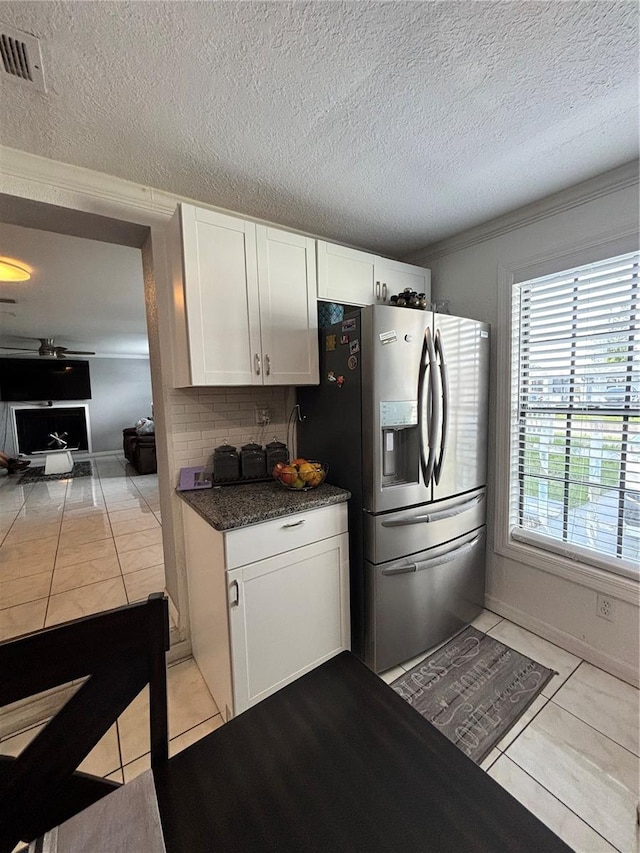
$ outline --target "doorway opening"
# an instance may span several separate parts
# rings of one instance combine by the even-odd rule
[[[0,576],[8,592],[0,603],[0,640],[148,597],[149,592],[167,591],[160,492],[170,489],[147,462],[142,472],[129,462],[124,453],[124,435],[144,420],[147,437],[153,412],[154,373],[160,368],[150,355],[148,313],[154,310],[142,250],[151,233],[148,227],[2,194],[0,198],[0,254],[22,259],[31,269],[30,281],[0,285],[0,312],[0,358],[5,366],[13,359],[43,359],[36,341],[51,338],[64,349],[81,351],[91,375],[91,398],[76,401],[30,400],[20,403],[0,399],[0,449],[30,461],[29,469],[15,476],[0,472]],[[58,475],[44,475],[44,458],[52,436],[69,450],[74,460],[89,463]],[[169,593],[173,641],[180,638],[177,601]],[[63,366],[64,353],[43,357]]]

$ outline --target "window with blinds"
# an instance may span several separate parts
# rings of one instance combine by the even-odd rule
[[[638,577],[640,562],[640,407],[639,252],[514,285],[513,305],[510,527],[511,537],[627,576]]]

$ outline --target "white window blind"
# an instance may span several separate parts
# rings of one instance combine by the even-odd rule
[[[510,475],[510,529],[512,538],[622,574],[638,578],[640,551],[640,253],[634,253],[515,285],[513,302],[511,462]]]

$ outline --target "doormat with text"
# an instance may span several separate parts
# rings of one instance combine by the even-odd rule
[[[66,479],[92,476],[93,470],[91,461],[86,460],[74,463],[72,471],[64,473],[59,473],[44,475],[45,466],[33,467],[28,468],[22,475],[19,480],[20,484],[25,484],[37,482],[61,480]]]
[[[489,636],[470,626],[391,684],[392,688],[476,763],[480,763],[516,722],[547,683],[556,673]]]

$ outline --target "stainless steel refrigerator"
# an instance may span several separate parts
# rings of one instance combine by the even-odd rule
[[[408,659],[453,635],[481,611],[484,594],[489,342],[489,326],[473,320],[405,308],[375,305],[346,314],[343,321],[320,330],[320,386],[297,389],[301,420],[298,424],[298,455],[329,462],[328,481],[352,491],[349,507],[352,648],[377,673]]]

